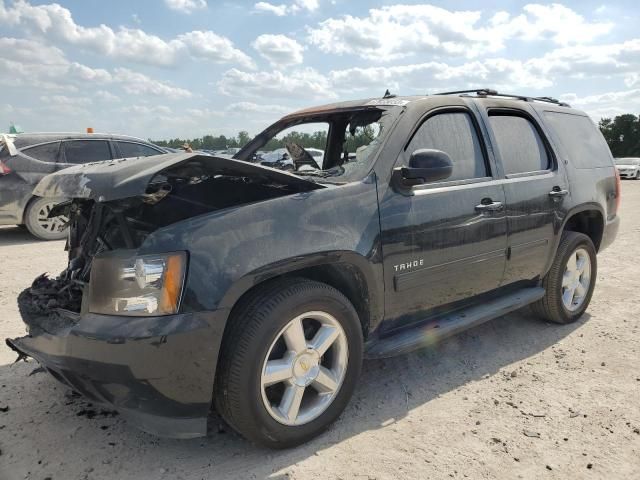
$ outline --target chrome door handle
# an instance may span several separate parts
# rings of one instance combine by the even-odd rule
[[[478,205],[475,206],[475,210],[478,211],[482,212],[487,211],[501,211],[504,207],[503,203],[501,202],[493,202],[489,203],[482,203]]]
[[[552,197],[563,197],[569,194],[569,191],[565,189],[561,189],[559,188],[555,189],[555,187],[553,190],[549,192],[549,196]]]

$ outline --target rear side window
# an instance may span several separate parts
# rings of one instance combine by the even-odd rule
[[[60,146],[60,142],[52,142],[27,148],[23,150],[23,153],[28,156],[35,159],[46,162],[56,162],[58,155]]]
[[[600,131],[589,117],[578,115],[549,111],[545,111],[544,116],[550,128],[556,135],[574,167],[580,168],[612,167],[612,158],[609,148]]]
[[[107,141],[97,140],[77,140],[64,143],[66,163],[71,163],[80,164],[111,159],[111,154],[109,145]]]
[[[503,166],[506,175],[542,171],[550,168],[550,160],[548,152],[534,124],[526,117],[508,114],[490,112],[489,118]]]
[[[482,147],[471,117],[466,112],[450,112],[438,114],[427,119],[419,128],[407,146],[406,151],[408,156],[418,149],[433,149],[440,150],[448,154],[452,161],[453,165],[452,175],[446,181],[464,180],[468,179],[481,178],[489,176]]]
[[[148,146],[142,144],[130,142],[116,142],[120,151],[121,155],[125,158],[134,157],[143,157],[157,155],[162,153]]]

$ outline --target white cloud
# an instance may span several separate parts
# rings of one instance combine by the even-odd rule
[[[52,105],[62,105],[80,107],[84,107],[89,106],[93,103],[91,99],[87,97],[83,97],[75,96],[72,97],[64,95],[44,95],[40,97],[41,102]]]
[[[288,4],[274,4],[269,2],[261,1],[254,4],[254,10],[257,12],[271,13],[277,16],[284,16],[288,14],[295,14],[301,11],[313,12],[319,8],[319,0],[295,0]]]
[[[263,34],[256,38],[252,45],[255,50],[264,58],[268,60],[273,66],[285,66],[299,64],[303,62],[303,53],[304,47],[295,40],[285,35],[279,35]]]
[[[6,38],[0,38],[0,71],[12,73],[0,76],[0,84],[11,86],[25,85],[43,90],[66,90],[72,92],[80,89],[97,85],[119,87],[129,94],[158,96],[174,99],[184,99],[194,96],[190,91],[125,68],[117,68],[112,71],[97,69],[75,62],[70,62],[59,49],[35,41]]]
[[[248,102],[239,102],[228,105],[225,110],[230,113],[255,113],[278,114],[284,114],[290,112],[290,108],[281,105],[267,104],[257,104],[252,102]]]
[[[253,61],[245,54],[234,47],[232,42],[227,38],[216,34],[210,31],[193,31],[185,34],[179,35],[177,41],[182,43],[188,50],[192,57],[200,59],[207,59],[219,63],[234,62],[249,68],[254,68]]]
[[[630,89],[628,90],[607,92],[602,94],[589,95],[583,96],[572,93],[561,95],[560,99],[569,103],[573,107],[585,110],[588,114],[597,119],[614,116],[626,113],[636,113],[640,108],[640,89]]]
[[[330,84],[327,78],[314,69],[310,68],[283,73],[279,71],[267,72],[248,72],[235,69],[228,70],[217,83],[218,90],[225,95],[240,97],[245,96],[279,98],[299,98],[307,100],[330,99],[336,98],[336,94],[330,89]]]
[[[254,9],[258,12],[265,12],[274,14],[277,16],[285,16],[288,10],[288,6],[285,4],[281,4],[277,5],[266,2],[261,1],[254,5]]]
[[[207,4],[206,0],[165,0],[166,6],[171,9],[183,13],[189,14],[196,10],[207,8]]]
[[[4,2],[0,0],[0,24],[23,28],[34,31],[52,41],[65,43],[79,47],[97,54],[138,63],[160,66],[174,66],[183,61],[185,56],[199,59],[204,58],[216,62],[234,62],[244,66],[251,66],[251,61],[248,56],[234,46],[228,38],[220,36],[210,31],[203,32],[199,31],[188,32],[168,41],[137,28],[129,28],[122,26],[116,31],[103,24],[97,27],[86,27],[76,24],[69,10],[57,4],[51,4],[34,6],[24,0],[17,0],[12,7],[5,7]]]
[[[143,74],[124,68],[115,68],[113,76],[113,82],[122,85],[122,87],[127,93],[137,95],[149,94],[174,99],[180,99],[189,98],[194,95],[188,90],[170,85],[166,83],[153,79]]]
[[[315,28],[308,28],[308,41],[324,52],[339,54],[352,54],[368,59],[387,61],[419,54],[474,56],[498,51],[504,48],[506,40],[516,38],[529,41],[547,39],[561,45],[577,44],[587,42],[611,30],[613,24],[607,23],[589,22],[573,11],[559,4],[547,5],[530,4],[525,6],[521,14],[513,17],[505,12],[499,12],[486,22],[481,22],[481,11],[453,11],[427,4],[417,5],[393,5],[370,9],[367,16],[357,17],[346,15],[339,18],[330,18],[322,22]]]

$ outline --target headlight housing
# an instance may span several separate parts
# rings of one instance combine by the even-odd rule
[[[93,313],[129,316],[157,316],[177,313],[182,293],[187,261],[187,252],[176,252],[154,255],[132,256],[130,251],[116,251],[93,258],[89,291],[89,311]]]

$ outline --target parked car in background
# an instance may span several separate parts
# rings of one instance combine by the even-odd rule
[[[637,180],[640,179],[640,158],[633,158],[628,157],[624,158],[615,158],[616,167],[620,176],[620,178],[633,179]]]
[[[34,196],[32,192],[35,186],[44,176],[59,170],[75,165],[118,158],[143,157],[168,153],[164,149],[138,138],[118,135],[87,134],[77,133],[27,133],[0,136],[0,225],[23,225],[36,237],[43,240],[52,240],[65,238],[67,218],[63,216],[48,218],[51,208],[64,198],[43,198]]]

